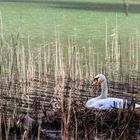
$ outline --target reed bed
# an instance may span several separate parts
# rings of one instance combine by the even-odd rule
[[[59,30],[59,26],[56,26],[55,31],[55,41],[50,43],[46,42],[43,32],[43,40],[40,44],[39,48],[33,48],[30,39],[30,34],[28,34],[28,39],[26,45],[24,43],[22,39],[22,34],[20,31],[15,38],[13,35],[9,43],[5,41],[2,29],[2,18],[0,18],[1,23],[0,50],[0,94],[1,123],[5,130],[4,133],[1,126],[0,133],[0,137],[4,136],[9,139],[11,130],[11,126],[15,126],[15,124],[11,124],[12,120],[17,121],[20,114],[29,114],[36,120],[42,121],[43,118],[48,119],[48,114],[50,114],[56,118],[62,118],[60,123],[61,127],[60,137],[62,140],[72,139],[80,139],[84,137],[83,139],[92,139],[96,136],[106,139],[117,137],[123,137],[128,134],[131,122],[137,118],[139,123],[139,112],[130,110],[114,110],[110,112],[102,112],[94,110],[88,110],[82,105],[77,104],[76,100],[80,100],[83,103],[92,97],[97,96],[99,89],[91,88],[90,81],[97,73],[103,73],[107,76],[108,80],[110,95],[111,96],[126,98],[129,100],[134,100],[138,102],[140,99],[140,82],[139,69],[140,65],[139,60],[139,53],[140,49],[139,44],[139,35],[136,31],[136,37],[131,38],[129,42],[129,57],[127,62],[123,56],[121,42],[120,44],[117,22],[111,37],[111,43],[109,43],[107,31],[107,20],[106,23],[105,46],[105,53],[102,55],[96,52],[95,45],[89,39],[87,46],[83,47],[77,45],[76,36],[68,37],[68,45],[65,47],[61,41]],[[111,120],[113,114],[118,127],[111,126],[109,120]],[[40,123],[37,132],[36,138],[40,140],[42,127],[41,127]],[[129,66],[128,71],[124,75],[124,70],[127,64]],[[14,129],[12,133],[14,137],[18,137]],[[108,113],[108,119],[104,117],[104,113]],[[120,132],[118,135],[114,133],[119,130]],[[120,117],[123,113],[127,116]],[[138,131],[140,126],[136,126]],[[90,121],[86,122],[85,118]],[[105,131],[108,135],[104,135]],[[137,131],[137,137],[139,134]]]

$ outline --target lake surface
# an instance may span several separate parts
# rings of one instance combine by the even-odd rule
[[[117,44],[121,49],[122,57],[126,59],[126,57],[137,57],[135,53],[140,51],[139,46],[137,50],[136,48],[138,45],[139,40],[140,20],[140,2],[137,0],[132,1],[134,2],[129,2],[128,12],[127,14],[126,6],[122,0],[99,0],[70,0],[72,1],[64,0],[41,0],[43,1],[35,0],[8,0],[0,2],[1,20],[0,32],[3,37],[5,42],[7,43],[11,42],[12,35],[15,41],[16,40],[19,32],[23,45],[26,47],[29,46],[29,39],[30,41],[30,47],[37,49],[45,44],[49,44],[54,51],[55,49],[55,44],[58,40],[62,47],[66,48],[70,45],[75,47],[81,48],[80,52],[81,51],[85,50],[86,55],[90,47],[94,48],[95,52],[92,51],[91,53],[101,54],[104,59],[105,56],[105,44],[106,42],[111,53],[115,50],[112,50],[112,45],[115,37],[114,36],[116,33],[118,36]],[[131,49],[135,52],[129,56],[130,47],[129,45],[131,41],[133,45]],[[113,52],[112,56],[116,53],[117,52]],[[66,51],[63,53],[66,54]]]

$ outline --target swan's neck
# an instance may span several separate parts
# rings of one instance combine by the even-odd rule
[[[101,85],[101,95],[99,96],[104,97],[106,98],[108,94],[108,90],[107,81],[106,80],[102,82]]]

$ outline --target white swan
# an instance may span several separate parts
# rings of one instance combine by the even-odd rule
[[[101,83],[101,95],[95,98],[90,99],[86,102],[85,106],[88,108],[93,108],[105,110],[103,109],[110,109],[114,107],[117,108],[123,108],[125,107],[126,109],[127,105],[127,100],[125,99],[117,98],[107,97],[108,95],[108,89],[106,77],[102,74],[98,74],[94,79],[92,83],[94,86],[94,84],[98,84]],[[140,105],[136,104],[135,107],[135,108],[139,108],[140,106]]]

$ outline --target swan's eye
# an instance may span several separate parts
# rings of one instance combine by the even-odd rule
[[[95,78],[94,77],[94,81],[98,81],[99,77]]]

